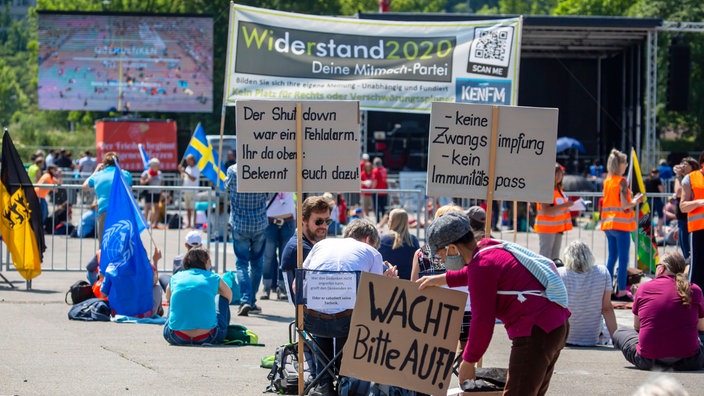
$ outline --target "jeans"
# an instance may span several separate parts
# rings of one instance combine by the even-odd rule
[[[547,392],[556,361],[565,345],[569,331],[569,325],[568,322],[546,334],[540,327],[534,325],[530,336],[513,338],[509,361],[507,381],[504,390],[503,396],[520,396],[543,395]]]
[[[677,220],[679,234],[678,235],[678,242],[683,254],[684,258],[687,259],[690,257],[691,250],[690,246],[690,242],[687,222],[687,218],[683,220]]]
[[[289,240],[295,232],[295,221],[284,222],[281,227],[271,222],[265,230],[266,240],[263,262],[264,267],[263,274],[263,281],[265,290],[275,290],[283,277],[279,267],[281,261],[284,248]]]
[[[618,291],[623,291],[627,289],[627,270],[629,261],[631,233],[626,231],[606,230],[605,232],[607,239],[608,249],[607,268],[610,274],[613,278],[616,261],[618,260],[618,268],[617,279]]]
[[[185,339],[175,334],[173,330],[169,328],[168,323],[164,326],[163,335],[168,344],[181,346],[188,345],[217,344],[222,344],[226,337],[230,319],[229,301],[225,298],[221,296],[218,296],[218,303],[216,307],[217,317],[217,327],[213,330],[209,336],[201,340]]]
[[[387,204],[388,204],[388,195],[384,194],[375,194],[376,198],[375,213],[377,223],[381,222],[383,216],[385,212]]]
[[[40,209],[41,211],[42,225],[44,225],[48,216],[48,204],[45,198],[39,198]]]
[[[304,329],[311,337],[315,342],[319,348],[312,348],[317,351],[316,355],[315,370],[316,378],[319,378],[319,384],[324,385],[332,382],[332,378],[330,374],[327,370],[323,370],[326,365],[338,352],[342,350],[347,340],[351,320],[351,316],[344,317],[336,319],[324,319],[313,317],[309,315],[304,315]],[[333,369],[336,373],[340,368],[341,356],[336,361]]]
[[[663,369],[671,368],[676,371],[690,371],[699,370],[704,367],[704,346],[701,346],[701,341],[699,351],[694,355],[690,357],[679,359],[668,359],[664,361],[660,360],[646,358],[637,353],[636,348],[639,342],[638,333],[633,329],[620,328],[616,330],[613,336],[613,342],[614,348],[621,350],[626,360],[641,370],[650,370],[654,368]]]
[[[265,233],[265,229],[254,233],[233,231],[234,240],[233,245],[236,258],[236,271],[238,284],[240,288],[241,299],[240,304],[247,303],[254,307],[256,300],[256,294],[260,285],[262,274],[263,255],[266,241]]]

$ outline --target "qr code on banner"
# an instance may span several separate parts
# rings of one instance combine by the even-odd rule
[[[489,27],[487,28],[479,28],[475,29],[475,38],[471,45],[469,61],[483,64],[501,66],[505,67],[509,65],[510,55],[513,38],[513,27]]]

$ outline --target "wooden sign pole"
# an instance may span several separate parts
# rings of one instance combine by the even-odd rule
[[[302,234],[303,230],[302,202],[303,198],[302,170],[303,147],[302,108],[300,101],[296,105],[296,185],[297,239],[297,268],[302,268],[303,256]],[[304,364],[305,360],[304,353],[304,344],[299,335],[298,345],[298,385],[299,395],[303,395],[305,389],[304,376]],[[303,331],[303,305],[297,304],[297,326],[300,335]],[[302,290],[296,290],[296,293],[302,293]]]
[[[518,222],[518,201],[513,201],[513,242],[515,243],[517,242]]]
[[[496,170],[496,158],[497,144],[498,128],[499,106],[492,106],[492,128],[490,140],[489,167],[489,182],[487,188],[487,200],[486,198],[487,205],[486,216],[487,220],[485,223],[485,237],[488,237],[491,233],[491,223],[495,188]],[[483,363],[481,358],[477,363],[477,367],[482,367]]]

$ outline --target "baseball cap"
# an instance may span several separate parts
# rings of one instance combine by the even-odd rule
[[[448,245],[455,242],[471,231],[470,221],[466,214],[458,212],[450,211],[434,219],[427,230],[427,240],[433,254],[438,250],[444,248]]]
[[[479,206],[473,206],[468,209],[467,208],[466,214],[469,219],[482,223],[486,223],[486,213],[484,209]]]
[[[186,236],[185,239],[186,244],[190,246],[191,247],[198,247],[202,245],[202,237],[200,232],[198,231],[192,230],[194,231],[190,231]]]

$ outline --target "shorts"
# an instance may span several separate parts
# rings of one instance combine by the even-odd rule
[[[141,194],[143,199],[144,197],[145,203],[158,203],[160,200],[161,193],[159,192],[145,191]]]
[[[362,195],[362,206],[365,212],[368,212],[373,210],[373,202],[372,197],[371,195],[367,196],[366,195]]]
[[[195,200],[196,192],[194,191],[186,191],[183,193],[184,205],[186,209],[194,209],[195,207]]]

